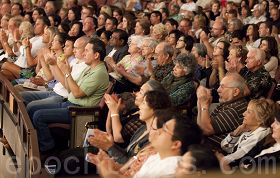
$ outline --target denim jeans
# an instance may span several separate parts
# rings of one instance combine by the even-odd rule
[[[28,113],[30,118],[32,119],[34,112],[39,109],[44,109],[44,107],[40,107],[46,104],[52,104],[59,103],[63,102],[64,98],[61,96],[52,91],[26,91],[20,93],[23,98],[24,102],[27,106],[26,109]]]
[[[52,136],[48,127],[48,124],[53,123],[71,123],[71,117],[69,114],[68,110],[68,106],[75,105],[70,102],[66,100],[66,102],[55,103],[49,104],[44,104],[38,107],[42,108],[40,109],[36,108],[38,109],[34,112],[32,119],[33,124],[36,130],[37,130],[37,134],[39,143],[40,151],[46,151],[52,149],[55,145],[54,140]]]

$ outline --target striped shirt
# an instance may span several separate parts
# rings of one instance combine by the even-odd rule
[[[219,147],[221,142],[227,135],[229,133],[238,127],[243,121],[243,114],[245,111],[247,107],[248,103],[246,99],[244,98],[240,98],[240,99],[230,102],[223,103],[218,106],[210,115],[212,127],[213,127],[215,134],[206,138],[212,143],[216,146]]]

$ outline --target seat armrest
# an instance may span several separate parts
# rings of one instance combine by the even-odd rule
[[[69,106],[68,108],[69,112],[84,113],[91,113],[98,112],[102,109],[98,106],[90,107],[85,107],[73,106]]]

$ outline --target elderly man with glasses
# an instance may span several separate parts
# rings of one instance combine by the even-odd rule
[[[206,137],[204,142],[215,148],[219,148],[221,140],[225,138],[226,134],[237,128],[243,121],[243,113],[246,109],[248,103],[245,98],[244,94],[247,89],[247,86],[244,79],[240,75],[236,73],[228,73],[221,81],[218,89],[219,99],[220,105],[219,103],[218,107],[211,112],[209,110],[210,105],[212,101],[211,90],[205,88],[201,86],[197,89],[197,99],[198,97],[197,105],[198,111],[197,122]]]

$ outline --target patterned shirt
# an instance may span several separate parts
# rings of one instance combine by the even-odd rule
[[[159,65],[155,67],[154,71],[155,79],[160,82],[162,81],[165,76],[166,76],[173,70],[174,66],[173,62],[171,62],[171,63],[163,65],[164,66]]]
[[[226,135],[238,127],[243,121],[243,114],[245,111],[247,107],[248,103],[246,99],[242,98],[237,100],[220,104],[210,115],[212,127],[213,127],[215,134],[211,136],[207,137],[208,141],[218,147],[220,147],[220,144],[222,140],[226,137]]]
[[[264,67],[261,67],[261,68],[254,72],[250,75],[249,76],[246,80],[247,83],[250,91],[251,93],[251,97],[252,99],[256,99],[266,95],[270,89],[272,85],[272,80],[270,75],[269,72],[266,71]]]

